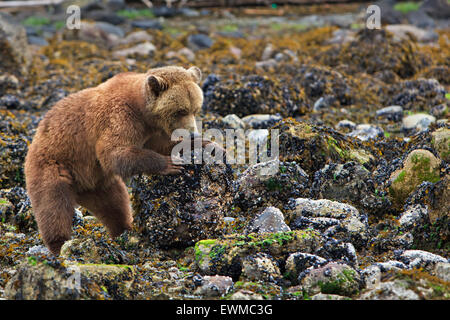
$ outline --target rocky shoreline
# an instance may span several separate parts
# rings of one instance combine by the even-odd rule
[[[450,185],[449,65],[450,37],[447,1],[427,1],[409,12],[386,0],[378,3],[382,8],[382,30],[366,30],[364,4],[336,5],[333,14],[320,11],[320,6],[294,8],[283,16],[246,16],[234,9],[150,9],[129,7],[124,1],[86,1],[82,6],[82,28],[76,32],[61,25],[64,11],[8,14],[0,13],[0,155],[0,299],[114,299],[347,300],[450,299]],[[254,165],[189,164],[179,176],[137,176],[127,182],[134,212],[134,229],[112,241],[103,226],[82,207],[75,210],[73,238],[63,246],[60,258],[50,255],[40,239],[24,184],[23,161],[39,120],[54,103],[69,94],[100,83],[119,72],[144,70],[164,65],[199,66],[205,76],[201,84],[205,97],[201,118],[204,128],[254,129],[270,138],[270,129],[278,129],[280,159]],[[272,175],[260,175],[260,170],[275,165],[280,169]]]

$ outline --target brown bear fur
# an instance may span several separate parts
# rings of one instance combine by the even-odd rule
[[[40,123],[25,160],[25,173],[27,190],[38,226],[44,243],[55,255],[59,254],[62,244],[71,237],[74,208],[77,204],[83,206],[95,215],[105,226],[114,238],[124,231],[131,228],[133,219],[126,187],[122,180],[137,174],[175,174],[180,172],[181,166],[171,160],[170,153],[174,143],[170,138],[171,133],[175,128],[186,127],[192,128],[192,118],[200,111],[203,100],[203,94],[198,84],[202,75],[198,68],[164,67],[150,70],[146,73],[122,73],[97,86],[72,94],[61,100],[47,113]]]

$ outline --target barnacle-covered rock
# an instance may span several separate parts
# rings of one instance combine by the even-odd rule
[[[290,213],[289,219],[289,224],[292,229],[305,229],[312,228],[319,231],[325,235],[345,240],[349,240],[359,246],[365,243],[368,237],[368,225],[365,216],[359,213],[357,209],[350,205],[325,199],[315,200],[304,198],[297,198],[292,205],[293,210]]]
[[[353,160],[368,165],[374,160],[374,156],[357,141],[341,134],[332,129],[311,125],[303,122],[299,122],[291,118],[287,118],[271,128],[273,133],[273,129],[279,129],[279,147],[280,159],[283,161],[297,161],[308,174],[312,174],[330,162],[344,163]]]
[[[360,164],[352,161],[344,164],[340,164],[332,163],[317,171],[315,175],[311,194],[318,199],[327,199],[344,202],[349,202],[361,210],[368,213],[383,214],[389,207],[390,203],[384,192],[376,188],[371,172]]]
[[[303,98],[304,91],[294,83],[279,82],[275,79],[264,77],[257,75],[245,76],[240,79],[229,80],[223,80],[214,74],[210,74],[206,79],[202,88],[204,92],[204,102],[203,107],[205,111],[215,112],[223,116],[233,113],[241,117],[253,114],[280,114],[286,116],[305,113],[306,107]]]
[[[132,180],[132,204],[135,214],[134,219],[137,230],[145,242],[165,247],[188,246],[199,240],[219,236],[222,232],[221,225],[224,217],[227,213],[231,202],[232,180],[232,170],[227,164],[194,164],[185,166],[184,170],[180,175],[168,176],[140,176]]]
[[[405,78],[413,76],[422,67],[428,62],[426,58],[416,52],[416,44],[409,40],[402,40],[398,41],[388,32],[384,30],[372,30],[364,28],[357,33],[355,39],[340,46],[336,45],[324,52],[319,54],[319,61],[332,67],[335,67],[341,64],[347,65],[347,72],[351,74],[362,72],[373,74],[385,70],[391,70],[400,77]],[[384,59],[381,57],[389,57],[389,59]]]
[[[7,188],[17,186],[23,187],[25,184],[23,165],[28,148],[29,143],[31,142],[34,129],[32,129],[37,123],[37,119],[33,116],[29,117],[23,114],[15,114],[11,112],[3,110],[0,110],[0,125],[2,129],[0,133],[0,188]]]
[[[281,278],[281,274],[279,268],[276,263],[272,260],[270,256],[264,253],[258,253],[255,255],[250,255],[244,258],[242,262],[243,271],[242,273],[242,277],[251,281],[261,281],[275,282]]]
[[[421,79],[414,80],[407,80],[398,83],[390,88],[389,96],[393,98],[388,103],[401,106],[406,110],[424,111],[428,111],[431,106],[435,106],[446,102],[445,96],[446,90],[436,79]]]
[[[32,212],[30,199],[29,199],[25,189],[21,187],[12,187],[14,188],[0,190],[1,218],[3,222],[9,223],[15,226],[19,231],[24,232],[29,232],[37,229],[37,225]]]
[[[306,194],[309,186],[308,176],[298,164],[294,162],[280,162],[277,160],[270,161],[256,164],[248,168],[235,182],[235,187],[234,204],[245,212],[250,212],[255,215],[259,208],[263,208],[267,206],[273,206],[281,209],[287,202],[290,197],[297,197]]]

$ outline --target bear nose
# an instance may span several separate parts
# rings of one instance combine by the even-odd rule
[[[196,122],[195,117],[190,117],[187,124],[186,129],[190,131],[188,132],[194,133],[198,133],[198,130]]]

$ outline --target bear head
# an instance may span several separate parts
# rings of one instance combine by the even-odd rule
[[[179,129],[186,129],[191,132],[198,133],[195,116],[200,112],[203,102],[203,93],[199,85],[202,75],[200,69],[194,66],[188,69],[172,66],[150,69],[146,74],[146,82],[145,87],[147,100],[146,105],[146,113],[151,122],[159,128],[170,137],[174,130]]]

